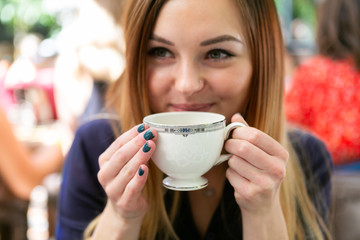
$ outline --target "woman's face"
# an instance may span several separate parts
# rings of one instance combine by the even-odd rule
[[[249,52],[243,37],[239,14],[232,0],[170,0],[163,7],[158,18],[148,46],[147,69],[147,83],[150,105],[153,112],[180,111],[206,111],[220,113],[230,119],[233,114],[240,111],[245,107],[252,71]]]

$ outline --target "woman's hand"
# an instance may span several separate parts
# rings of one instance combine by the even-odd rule
[[[250,127],[236,128],[233,133],[232,138],[227,141],[225,145],[225,150],[234,155],[228,160],[229,167],[226,174],[229,181],[235,189],[235,197],[238,204],[242,210],[249,211],[256,213],[267,212],[278,198],[280,185],[286,174],[286,166],[289,155],[286,149],[276,141],[269,136],[257,129]],[[232,121],[244,122],[247,125],[245,121],[239,114],[233,116]]]
[[[138,125],[117,138],[99,158],[100,169],[98,173],[98,178],[114,208],[119,215],[124,220],[142,219],[146,212],[148,207],[147,202],[142,195],[142,191],[148,176],[148,168],[146,164],[150,158],[156,147],[154,141],[157,137],[157,132],[153,129],[149,129],[143,125]]]
[[[241,209],[243,220],[244,239],[287,239],[287,232],[279,195],[281,183],[286,174],[286,167],[289,155],[286,149],[279,143],[266,134],[257,129],[250,127],[242,127],[234,130],[232,137],[225,144],[225,150],[234,155],[228,161],[229,168],[227,170],[226,175],[229,181],[234,188],[234,195],[237,203]],[[232,122],[236,121],[246,123],[239,113],[232,117]]]

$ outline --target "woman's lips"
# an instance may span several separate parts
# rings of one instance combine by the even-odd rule
[[[176,111],[205,111],[203,112],[209,111],[213,104],[171,104],[170,106],[171,110]]]

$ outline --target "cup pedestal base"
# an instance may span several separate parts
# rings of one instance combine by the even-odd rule
[[[187,180],[181,179],[175,179],[170,177],[166,177],[163,181],[163,185],[164,187],[172,190],[183,191],[188,191],[199,190],[206,187],[208,185],[208,181],[205,177],[201,177],[193,179],[185,179]]]

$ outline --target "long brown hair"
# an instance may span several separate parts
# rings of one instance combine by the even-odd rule
[[[317,42],[320,54],[338,60],[349,57],[353,58],[356,67],[360,72],[360,1],[356,0],[324,0],[318,7]]]
[[[284,77],[283,56],[284,51],[281,30],[279,24],[276,8],[273,0],[233,0],[237,7],[245,29],[244,37],[251,54],[251,61],[253,69],[249,97],[246,109],[239,109],[244,115],[249,125],[257,128],[271,136],[276,140],[286,146],[291,155],[287,170],[287,175],[281,187],[281,199],[290,239],[305,239],[305,232],[310,233],[317,239],[323,239],[322,232],[326,228],[316,211],[307,193],[304,176],[295,153],[287,139],[283,103],[283,81]],[[168,0],[135,0],[128,2],[123,23],[126,46],[126,69],[120,80],[111,86],[107,98],[109,107],[118,114],[122,130],[125,131],[142,121],[143,117],[151,113],[145,83],[147,46],[157,18],[161,8]],[[166,211],[163,197],[164,193],[161,182],[163,175],[150,161],[149,170],[149,176],[145,186],[144,193],[150,205],[149,210],[143,221],[140,239],[154,239],[158,233],[173,239],[177,238],[171,223],[176,213],[176,204],[173,204],[173,210],[169,217]]]
[[[147,46],[154,26],[161,7],[166,1],[162,0],[158,1],[129,1],[125,9],[125,13],[123,22],[126,48],[126,69],[121,78],[114,85],[110,87],[107,96],[107,100],[108,106],[118,114],[121,125],[121,130],[126,131],[136,124],[142,122],[143,117],[151,113],[147,93],[145,81],[146,77],[146,66]],[[162,232],[164,236],[169,236],[177,238],[166,211],[163,197],[164,193],[161,186],[163,175],[150,160],[149,162],[149,175],[144,190],[145,196],[149,203],[149,211],[145,216],[143,222],[140,235],[140,239],[154,239],[157,233]]]

